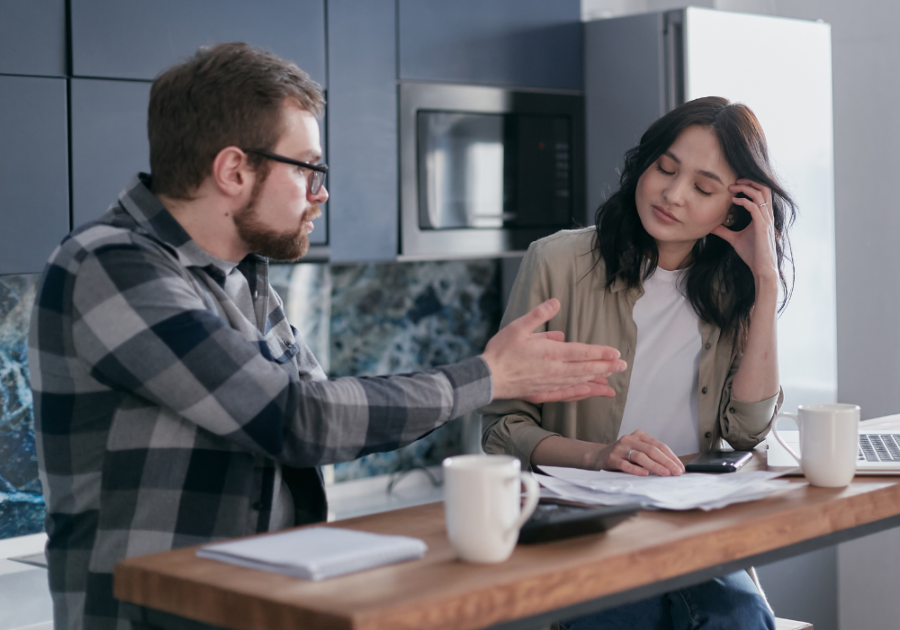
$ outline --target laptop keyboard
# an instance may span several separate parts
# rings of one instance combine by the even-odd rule
[[[860,436],[858,456],[858,461],[863,462],[900,462],[900,442],[897,434],[864,434]]]

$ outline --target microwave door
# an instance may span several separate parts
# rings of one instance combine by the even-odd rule
[[[496,228],[504,226],[504,116],[492,114],[476,114],[453,112],[420,111],[417,115],[419,163],[419,222],[422,229]]]

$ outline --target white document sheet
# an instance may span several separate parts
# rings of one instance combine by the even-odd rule
[[[196,552],[196,556],[262,570],[286,574],[315,581],[424,556],[428,546],[421,540],[403,536],[391,536],[330,527],[313,527],[260,537],[213,544],[202,547]]]
[[[578,469],[547,466],[540,466],[541,470],[548,474],[534,476],[548,492],[543,494],[573,501],[605,505],[621,505],[631,503],[639,503],[647,507],[674,510],[702,509],[711,510],[735,503],[759,499],[785,488],[790,482],[786,480],[775,479],[784,473],[768,471],[755,471],[736,474],[720,474],[686,473],[676,477],[661,477],[653,475],[643,477],[608,471],[590,471]]]

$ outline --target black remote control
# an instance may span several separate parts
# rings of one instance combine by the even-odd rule
[[[632,515],[642,507],[638,503],[621,506],[587,506],[563,503],[542,499],[531,518],[527,521],[520,531],[518,542],[524,544],[540,543],[564,538],[606,531]]]

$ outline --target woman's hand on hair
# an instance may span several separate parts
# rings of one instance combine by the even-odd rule
[[[685,469],[683,464],[668,446],[641,430],[638,430],[630,434],[623,436],[613,443],[591,452],[586,457],[584,468],[596,470],[607,470],[620,471],[639,476],[648,476],[651,472],[664,477],[681,475]]]
[[[776,291],[779,277],[776,244],[776,234],[772,204],[772,193],[769,187],[747,179],[738,179],[735,184],[729,186],[729,190],[734,196],[732,200],[735,205],[741,206],[749,212],[752,220],[748,226],[739,232],[734,232],[723,226],[718,226],[711,232],[731,244],[740,258],[747,264],[754,276],[758,291],[762,284],[772,285]],[[737,193],[742,193],[749,198],[738,197]]]

